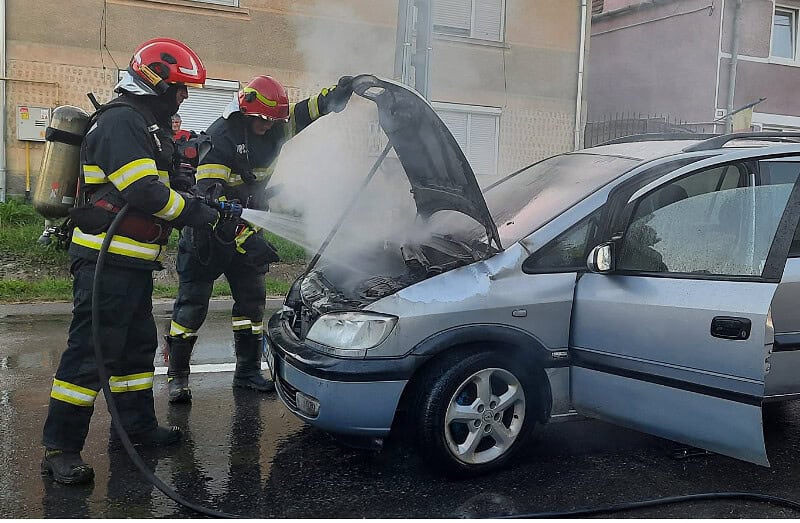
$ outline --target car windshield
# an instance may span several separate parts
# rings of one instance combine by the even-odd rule
[[[504,248],[516,242],[562,213],[598,189],[639,164],[642,160],[625,157],[578,153],[572,153],[553,157],[537,163],[502,180],[483,191],[486,202],[499,231]]]

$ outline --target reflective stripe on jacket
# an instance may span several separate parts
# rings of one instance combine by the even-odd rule
[[[115,207],[121,207],[127,202],[140,216],[149,216],[167,232],[170,222],[180,219],[186,207],[185,199],[169,186],[169,175],[173,168],[173,146],[169,132],[150,126],[142,110],[141,101],[136,100],[138,109],[128,105],[121,105],[101,112],[86,134],[81,150],[83,189],[88,200],[93,194],[103,195],[102,199],[112,202]],[[158,268],[167,233],[163,237],[144,242],[121,235],[114,236],[109,252],[109,262],[152,269]],[[96,257],[105,234],[89,234],[76,227],[69,253],[91,260]]]

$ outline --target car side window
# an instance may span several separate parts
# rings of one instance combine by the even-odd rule
[[[775,184],[780,184],[787,183],[794,184],[800,174],[800,162],[778,161],[765,161],[761,163],[762,183]],[[789,251],[789,257],[800,257],[800,223],[795,232]]]
[[[597,210],[568,229],[526,259],[522,266],[523,272],[531,273],[574,272],[587,269],[588,243],[596,231],[602,208]]]
[[[800,223],[795,231],[794,236],[792,240],[788,256],[792,258],[796,258],[800,257]]]
[[[697,172],[667,183],[639,199],[621,243],[617,260],[617,269],[623,271],[734,276],[760,276],[793,186],[789,183],[755,185],[757,163],[741,163],[722,166]]]

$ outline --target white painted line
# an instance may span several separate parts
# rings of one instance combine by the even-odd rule
[[[190,370],[191,374],[204,373],[233,372],[235,369],[235,363],[223,363],[221,364],[204,364],[190,365]],[[155,375],[167,375],[167,367],[155,367]],[[261,370],[267,370],[268,367],[266,362],[261,362]]]

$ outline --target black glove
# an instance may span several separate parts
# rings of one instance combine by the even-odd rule
[[[202,199],[186,197],[185,200],[185,207],[179,218],[173,221],[178,226],[184,226],[203,227],[207,225],[214,225],[219,219],[219,215],[218,211],[205,204]]]
[[[325,104],[325,114],[332,112],[341,112],[346,106],[353,91],[352,83],[353,77],[351,76],[342,76],[339,80],[336,86],[332,88],[324,98]]]
[[[170,177],[170,187],[180,192],[189,192],[195,183],[195,177],[196,169],[190,165],[185,163],[182,163],[176,166],[175,172]]]

